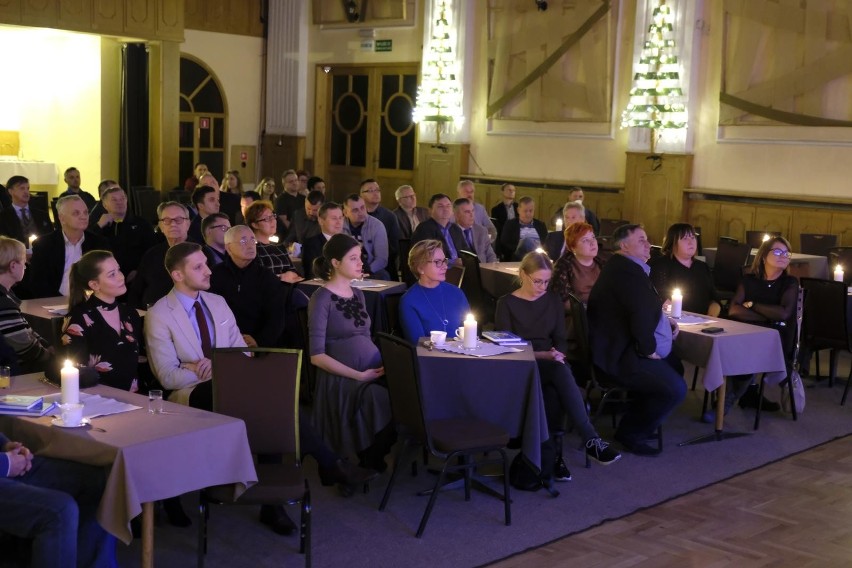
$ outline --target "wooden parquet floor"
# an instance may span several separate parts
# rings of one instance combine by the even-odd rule
[[[852,440],[851,436],[818,447],[617,520],[612,521],[494,564],[490,568],[569,567],[738,567],[852,567]]]

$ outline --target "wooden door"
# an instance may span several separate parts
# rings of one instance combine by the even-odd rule
[[[322,67],[318,72],[317,111],[315,167],[326,180],[332,199],[340,200],[350,193],[357,193],[360,181],[367,178],[375,178],[382,188],[382,203],[389,207],[397,207],[392,194],[399,185],[413,184],[416,149],[416,128],[412,120],[412,112],[415,103],[418,75],[417,64],[377,66],[331,66],[327,73]]]

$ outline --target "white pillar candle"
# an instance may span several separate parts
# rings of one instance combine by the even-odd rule
[[[476,347],[477,339],[477,323],[472,314],[468,314],[464,322],[464,332],[463,347],[467,349],[473,349]]]
[[[680,318],[682,314],[683,296],[680,289],[674,289],[672,294],[671,315],[674,318]]]
[[[33,234],[31,234],[28,238],[29,247],[27,247],[31,250],[33,246],[34,241],[37,239],[37,235]]]
[[[64,404],[75,404],[79,403],[79,370],[74,366],[70,360],[66,360],[61,370],[61,402]]]
[[[841,282],[845,281],[844,280],[844,271],[842,267],[843,266],[838,265],[835,267],[834,274],[834,281]]]
[[[563,229],[563,220],[559,217],[555,222],[555,226],[556,230],[561,232]]]

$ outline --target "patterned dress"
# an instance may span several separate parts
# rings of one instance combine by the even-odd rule
[[[366,449],[373,444],[375,435],[391,422],[391,412],[388,391],[379,381],[363,382],[336,375],[318,368],[316,389],[312,418],[314,425],[328,444],[341,455],[350,455]],[[359,371],[380,367],[382,363],[378,349],[370,338],[371,320],[365,308],[363,292],[354,288],[352,298],[341,298],[324,287],[316,290],[311,297],[308,310],[309,316],[310,355],[325,354],[342,363]]]
[[[138,379],[139,341],[143,337],[141,319],[136,310],[124,304],[115,303],[107,304],[93,295],[87,301],[74,307],[65,318],[61,338],[64,357],[76,363],[97,370],[101,383],[112,387],[135,392],[139,389]],[[118,309],[121,331],[116,331],[102,316],[101,311],[109,311]]]

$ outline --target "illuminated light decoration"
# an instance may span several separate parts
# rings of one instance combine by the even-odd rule
[[[660,0],[652,14],[652,18],[639,60],[634,66],[633,86],[629,93],[630,97],[626,108],[622,114],[621,128],[651,128],[651,152],[655,152],[655,144],[658,130],[687,128],[688,117],[680,81],[679,57],[675,50],[675,41],[670,37],[674,30],[673,22],[674,18],[670,7],[666,5],[666,0]]]
[[[424,58],[421,84],[418,88],[416,103],[413,113],[413,122],[436,122],[436,143],[441,145],[440,136],[442,125],[451,122],[461,122],[463,118],[462,100],[463,94],[459,78],[460,73],[456,52],[456,30],[451,19],[450,1],[446,0],[434,0],[432,6],[433,19],[429,45]]]

